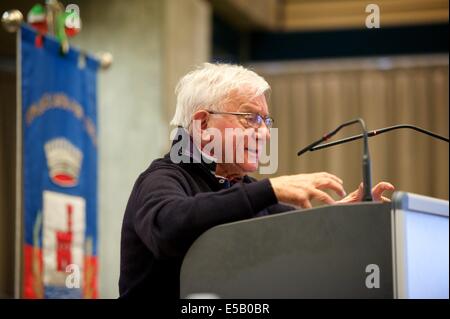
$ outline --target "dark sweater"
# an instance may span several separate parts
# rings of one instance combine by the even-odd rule
[[[258,181],[247,176],[233,184],[228,180],[214,176],[215,163],[173,163],[168,154],[163,158],[153,161],[149,168],[138,177],[127,204],[122,227],[121,240],[121,261],[119,287],[120,297],[157,298],[179,298],[179,280],[181,263],[185,254],[194,241],[204,232],[210,228],[217,225],[269,214],[280,213],[294,208],[279,204],[268,179]]]

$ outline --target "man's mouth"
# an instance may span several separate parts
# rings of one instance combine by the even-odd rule
[[[258,155],[258,150],[257,149],[253,149],[245,148],[246,151],[250,153],[252,153],[256,155]]]

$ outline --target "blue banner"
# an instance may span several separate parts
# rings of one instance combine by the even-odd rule
[[[21,87],[23,134],[23,184],[24,230],[24,278],[23,295],[27,298],[97,298],[97,104],[96,96],[98,61],[71,48],[67,54],[62,54],[59,43],[53,38],[39,35],[28,26],[21,26]]]

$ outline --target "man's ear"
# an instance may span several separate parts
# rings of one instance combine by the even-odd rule
[[[208,128],[208,124],[209,114],[207,111],[203,110],[198,110],[200,111],[195,112],[192,117],[193,121],[198,121],[196,125],[200,124],[200,128],[203,130],[205,130]]]

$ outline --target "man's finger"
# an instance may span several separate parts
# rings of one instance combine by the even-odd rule
[[[362,182],[361,182],[359,186],[358,187],[357,191],[358,193],[358,197],[362,199],[364,192],[364,186]]]
[[[313,189],[310,194],[310,198],[313,198],[318,200],[327,204],[334,204],[335,202],[335,200],[330,196],[326,193],[322,191],[317,189]]]
[[[354,194],[355,201],[361,201],[363,196],[364,191],[364,187],[362,182],[361,182],[358,187],[357,190],[354,191],[355,195]]]
[[[300,204],[301,207],[307,209],[312,208],[312,206],[309,200],[304,199]]]
[[[330,178],[334,180],[340,184],[343,184],[343,180],[338,177],[337,176],[326,172],[321,172],[322,176]]]
[[[345,197],[346,195],[345,189],[344,189],[343,185],[339,183],[332,179],[328,179],[330,178],[319,181],[316,187],[323,190],[326,189],[330,189],[336,192],[336,194],[340,196],[341,197]]]
[[[373,197],[377,198],[381,198],[383,192],[386,191],[390,191],[395,189],[395,188],[392,184],[385,182],[381,182],[375,186],[372,191]]]
[[[396,188],[390,183],[386,182],[385,182],[381,182],[379,183],[373,187],[373,191],[378,190],[376,189],[392,190]]]

